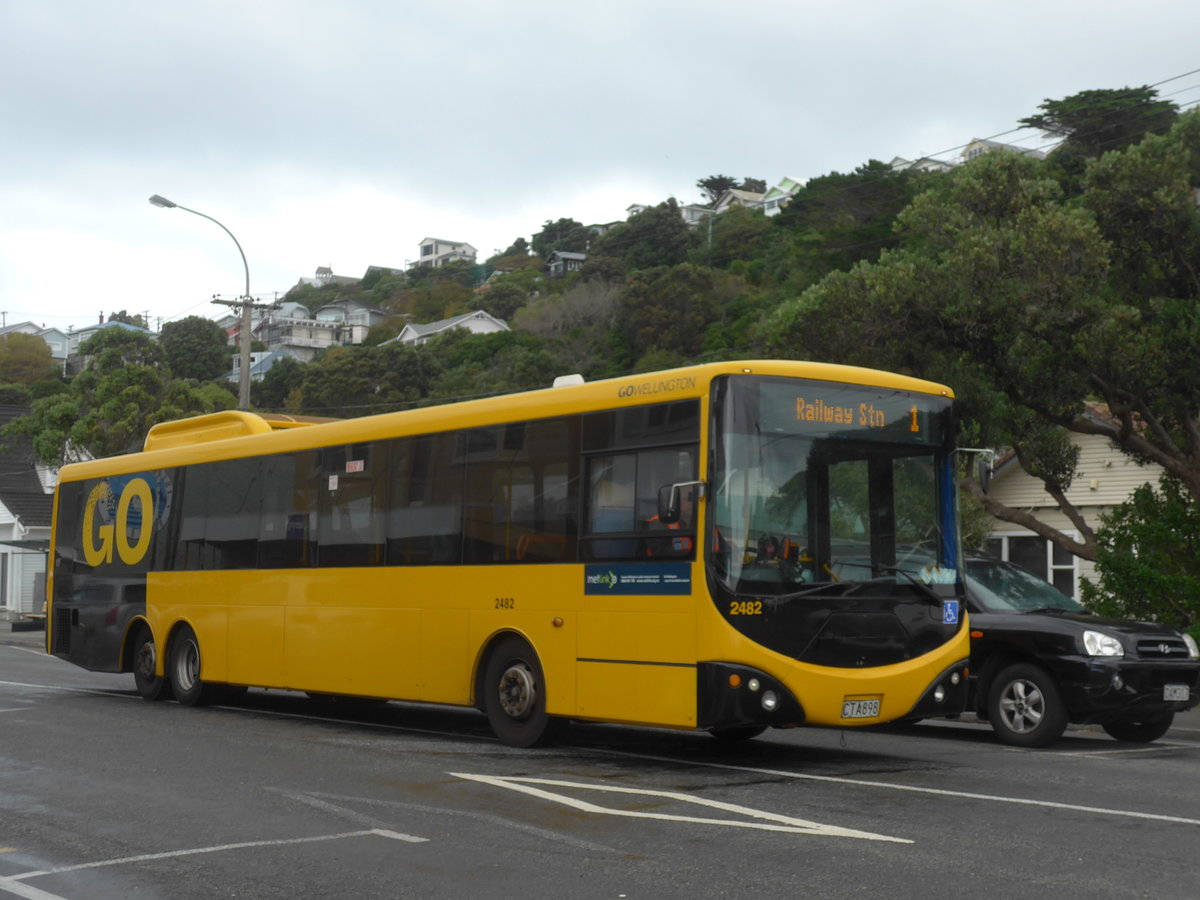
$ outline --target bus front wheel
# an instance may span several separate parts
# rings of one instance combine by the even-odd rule
[[[483,705],[493,732],[505,744],[518,747],[533,747],[549,743],[561,727],[562,720],[547,715],[545,678],[537,655],[525,641],[513,635],[500,640],[488,656],[483,679]]]
[[[170,699],[172,694],[170,681],[167,677],[154,675],[157,662],[157,647],[149,628],[142,624],[138,629],[133,639],[134,656],[133,667],[136,688],[141,697],[149,701],[165,700]]]
[[[209,698],[206,686],[200,677],[201,667],[201,659],[198,641],[192,629],[186,625],[182,625],[171,641],[168,665],[175,697],[182,705],[195,706],[203,704]]]

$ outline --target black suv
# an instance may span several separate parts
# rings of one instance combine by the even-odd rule
[[[1193,637],[1154,623],[1105,618],[1092,614],[1044,580],[1015,565],[982,555],[967,557],[965,569],[971,638],[968,708],[990,722],[998,738],[1006,744],[1029,747],[1045,746],[1060,738],[1068,722],[1098,724],[1111,736],[1121,741],[1151,742],[1165,735],[1176,714],[1200,703],[1200,655]]]

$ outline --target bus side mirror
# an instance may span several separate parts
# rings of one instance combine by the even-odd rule
[[[662,524],[669,525],[679,521],[679,486],[674,484],[661,485],[657,494],[657,517]]]
[[[986,494],[988,491],[992,474],[992,464],[990,459],[985,458],[980,460],[978,467],[978,478],[982,491]]]

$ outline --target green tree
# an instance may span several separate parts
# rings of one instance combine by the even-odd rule
[[[725,268],[737,261],[748,263],[759,258],[773,229],[771,220],[759,211],[743,207],[735,207],[720,215],[710,217],[696,230],[701,243],[689,254],[692,262],[716,268]]]
[[[779,310],[770,323],[769,339],[775,351],[897,369],[950,383],[962,397],[969,444],[1013,445],[1027,471],[1041,480],[1082,537],[1076,539],[1019,510],[1003,507],[967,481],[991,514],[1024,526],[1087,559],[1097,559],[1096,536],[1064,495],[1074,472],[1074,457],[1063,431],[1105,436],[1130,456],[1162,465],[1200,504],[1200,386],[1192,376],[1200,348],[1200,282],[1188,277],[1188,260],[1199,258],[1200,220],[1190,189],[1200,178],[1200,113],[1188,113],[1169,133],[1107,155],[1089,167],[1081,197],[1069,202],[1046,164],[1012,154],[986,154],[915,199],[897,220],[902,246],[879,259],[832,275]],[[1107,415],[1086,414],[1084,401],[1099,400]]]
[[[229,345],[227,333],[215,321],[199,316],[189,316],[180,320],[164,324],[160,332],[159,341],[165,354],[167,366],[175,377],[205,381],[215,379],[229,372],[232,367],[233,348]]]
[[[149,325],[145,317],[140,314],[130,314],[125,309],[109,314],[109,321],[127,324],[140,328],[148,329]]]
[[[1156,491],[1150,484],[1139,487],[1128,501],[1101,516],[1102,526],[1097,530],[1099,579],[1095,582],[1084,581],[1081,588],[1085,604],[1100,613],[1125,618],[1151,619],[1189,632],[1200,639],[1200,508],[1179,481],[1165,476]]]
[[[711,269],[690,264],[647,269],[632,273],[620,295],[617,320],[619,332],[630,352],[630,362],[640,368],[648,364],[640,361],[653,351],[661,351],[655,356],[661,360],[664,352],[678,363],[689,361],[702,352],[706,331],[718,312],[718,277]]]
[[[696,186],[703,192],[710,206],[716,203],[722,194],[727,190],[737,186],[737,178],[725,175],[711,175],[697,181]]]
[[[256,408],[269,412],[297,414],[301,412],[301,386],[307,364],[290,357],[284,357],[276,362],[263,376],[261,380],[253,382],[251,386],[252,402]]]
[[[17,332],[11,332],[0,337],[0,381],[18,383],[26,386],[53,378],[59,373],[59,368],[52,358],[50,347],[41,337]]]
[[[30,393],[26,385],[13,383],[0,383],[0,405],[9,406],[27,407],[32,399]]]
[[[561,218],[556,222],[546,221],[541,231],[533,236],[531,245],[534,255],[545,258],[555,251],[586,252],[592,239],[592,233],[587,227],[570,218]]]
[[[498,280],[484,290],[479,291],[468,304],[472,309],[481,309],[496,317],[507,321],[511,320],[519,309],[525,305],[529,297],[528,291],[515,281]]]
[[[1018,120],[1022,126],[1039,129],[1048,136],[1062,139],[1085,158],[1097,157],[1110,150],[1117,150],[1138,142],[1146,135],[1165,133],[1175,122],[1179,111],[1175,103],[1158,98],[1155,88],[1143,86],[1113,90],[1086,90],[1059,100],[1046,99],[1039,107],[1043,112]]]
[[[617,257],[631,270],[676,265],[685,261],[691,248],[699,241],[683,220],[676,201],[672,198],[660,204],[633,215],[626,222],[618,224],[595,242],[591,251],[598,256]]]
[[[898,246],[900,239],[895,230],[896,219],[920,190],[928,189],[940,176],[908,171],[894,172],[890,166],[877,160],[871,160],[847,174],[836,172],[810,179],[771,222],[779,232],[765,254],[764,266],[775,280],[786,283],[793,289],[803,289],[833,270],[846,270],[859,260],[875,260],[886,250]]]
[[[411,346],[393,343],[374,347],[333,347],[301,370],[300,397],[300,412],[316,416],[355,417],[407,408],[428,395],[432,381],[441,369],[440,361]]]
[[[34,400],[29,414],[11,422],[4,434],[28,438],[38,459],[55,467],[69,461],[133,452],[140,449],[150,426],[159,422],[235,406],[236,400],[230,389],[215,385],[197,386],[193,381],[169,379],[162,348],[147,334],[119,328],[105,328],[83,343],[79,350],[85,360],[84,369],[70,382],[66,391]]]

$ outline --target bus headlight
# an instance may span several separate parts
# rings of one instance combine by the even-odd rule
[[[774,691],[768,690],[762,696],[761,703],[764,710],[768,712],[772,712],[778,707],[778,697]]]
[[[757,692],[760,688],[760,681],[756,678],[750,678],[747,683],[748,689],[752,692]]]
[[[946,695],[946,691],[945,686],[939,683],[934,689],[933,696],[935,702],[940,703],[944,702]]]

